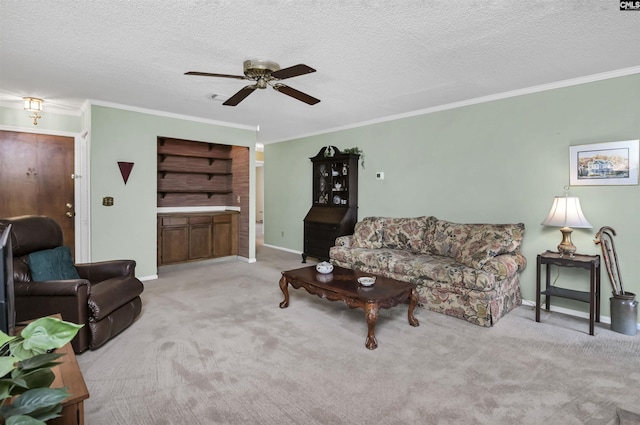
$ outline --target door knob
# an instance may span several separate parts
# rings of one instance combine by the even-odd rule
[[[70,203],[68,203],[67,202],[66,207],[70,209],[71,208],[74,206]]]
[[[73,217],[73,213],[69,211],[68,211],[64,214],[68,217],[71,218]]]

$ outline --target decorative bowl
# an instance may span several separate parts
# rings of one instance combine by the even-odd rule
[[[316,265],[316,269],[319,273],[326,274],[331,273],[333,270],[333,265],[328,262],[325,261],[321,262]]]
[[[376,279],[376,277],[361,277],[356,280],[363,286],[367,286],[365,287],[371,286],[375,283]]]

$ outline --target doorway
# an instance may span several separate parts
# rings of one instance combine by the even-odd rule
[[[74,137],[7,131],[0,130],[0,180],[3,184],[0,193],[0,217],[7,217],[32,214],[49,216],[58,222],[63,230],[64,244],[75,250],[75,212]]]
[[[264,243],[264,161],[256,161],[256,197],[255,195],[256,203],[255,207],[256,209],[256,219],[255,234],[256,244],[260,245]]]

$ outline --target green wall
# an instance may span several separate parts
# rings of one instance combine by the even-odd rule
[[[163,136],[250,147],[250,163],[255,164],[256,132],[253,130],[143,113],[112,107],[93,105],[80,116],[65,115],[46,112],[46,106],[37,127],[33,125],[28,113],[20,109],[0,107],[0,125],[27,132],[80,133],[85,129],[89,129],[89,139],[90,198],[89,202],[91,261],[99,261],[120,258],[131,258],[137,261],[136,274],[140,277],[154,276],[157,272],[156,243],[157,136]],[[134,168],[125,186],[117,164],[118,161],[134,162]],[[249,258],[255,258],[255,232],[250,230]],[[250,190],[252,194],[255,189],[255,168],[250,166]],[[110,207],[102,206],[102,199],[106,196],[114,197],[114,205]],[[250,228],[255,221],[255,211],[250,211]]]
[[[551,207],[554,196],[564,194],[564,186],[569,184],[569,146],[640,138],[640,74],[627,76],[509,98],[273,144],[265,145],[265,243],[296,251],[303,250],[303,219],[311,205],[311,158],[325,145],[334,145],[339,148],[360,147],[365,153],[365,168],[359,168],[359,219],[370,215],[402,217],[428,215],[455,222],[525,223],[526,231],[522,249],[529,263],[522,275],[521,285],[524,299],[535,300],[535,268],[536,254],[556,247],[562,238],[558,228],[547,228],[540,225]],[[640,238],[640,186],[577,186],[571,188],[570,195],[580,197],[583,210],[594,229],[575,229],[572,238],[581,254],[600,254],[600,248],[593,243],[593,237],[600,227],[610,225],[619,233],[615,240],[623,278],[628,291],[640,294],[640,263],[638,242]],[[557,285],[588,291],[588,275],[569,269],[562,269]],[[557,298],[552,304],[587,313],[587,304]],[[603,315],[609,315],[609,281],[603,268]],[[375,180],[377,171],[385,172],[385,180]]]
[[[256,135],[255,131],[154,115],[95,105],[91,109],[90,153],[91,175],[91,240],[92,260],[97,261],[115,258],[131,258],[137,261],[137,276],[151,276],[157,274],[156,235],[157,135],[206,142],[211,142],[250,147],[251,163],[254,163]],[[134,162],[134,166],[128,181],[125,186],[118,165],[118,161]],[[254,232],[250,232],[250,258],[255,258],[255,241]],[[114,197],[114,206],[102,206],[102,199],[107,196]],[[255,170],[251,170],[252,191],[255,183]]]
[[[44,102],[43,112],[40,113],[41,117],[38,121],[37,127],[33,125],[33,119],[28,117],[31,113],[21,109],[0,107],[0,124],[6,126],[23,129],[25,131],[34,131],[45,132],[50,131],[70,133],[79,133],[81,130],[81,119],[79,115],[70,115],[47,112],[47,106]]]

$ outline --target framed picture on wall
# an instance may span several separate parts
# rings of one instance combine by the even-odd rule
[[[638,185],[639,148],[640,140],[628,140],[613,142],[570,146],[570,185]]]

